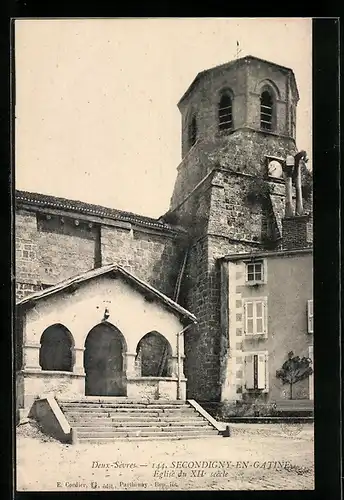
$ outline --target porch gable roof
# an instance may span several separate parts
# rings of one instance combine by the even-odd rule
[[[154,287],[143,281],[122,267],[114,264],[111,264],[87,271],[81,274],[62,281],[46,289],[29,295],[17,302],[16,306],[20,308],[24,306],[30,306],[39,300],[76,286],[87,281],[97,277],[106,275],[107,274],[114,277],[122,277],[132,286],[136,286],[143,295],[154,298],[165,305],[169,309],[179,314],[183,318],[189,320],[190,323],[196,323],[197,321],[196,317],[190,312]]]

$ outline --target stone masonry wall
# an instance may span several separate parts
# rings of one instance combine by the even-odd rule
[[[47,285],[51,285],[75,275],[86,271],[94,267],[97,232],[96,228],[83,227],[82,223],[77,227],[67,220],[62,224],[59,218],[52,217],[48,219],[32,211],[18,209],[16,215],[15,243],[16,255],[16,278],[17,298],[20,299],[33,292],[41,289]]]
[[[248,129],[239,129],[228,135],[220,137],[214,142],[205,139],[198,142],[182,162],[178,168],[178,172],[173,194],[171,200],[170,208],[175,209],[201,180],[215,167],[224,167],[230,170],[262,177],[266,177],[267,169],[266,160],[265,156],[274,156],[284,158],[289,154],[295,154],[297,150],[293,139]],[[191,161],[197,156],[197,161]]]
[[[189,310],[196,315],[198,323],[185,334],[185,352],[186,356],[185,369],[185,374],[188,381],[187,388],[188,392],[187,396],[202,401],[218,401],[221,396],[221,376],[220,369],[222,365],[220,357],[227,354],[223,347],[226,343],[226,339],[222,339],[220,312],[221,303],[220,284],[220,270],[217,264],[217,259],[228,253],[250,251],[256,247],[253,245],[231,242],[228,238],[212,236],[206,236],[195,244],[191,249],[189,256],[184,283],[183,305]]]
[[[16,278],[17,300],[45,287],[89,270],[101,264],[105,265],[111,263],[121,265],[140,278],[172,297],[184,250],[176,236],[134,229],[111,226],[92,224],[79,218],[76,226],[75,220],[64,218],[51,216],[48,220],[45,215],[37,214],[33,211],[18,209],[16,216],[15,246],[16,250]]]
[[[163,234],[157,234],[135,230],[123,229],[106,226],[101,226],[101,244],[102,264],[104,265],[112,263],[120,265],[141,279],[145,281],[167,295],[173,297],[174,290],[180,266],[183,256],[183,248],[180,247],[179,240],[172,236],[169,237]]]

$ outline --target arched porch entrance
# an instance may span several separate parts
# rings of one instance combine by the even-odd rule
[[[95,326],[88,334],[85,343],[84,362],[84,366],[86,374],[85,387],[85,395],[108,396],[126,396],[126,387],[123,363],[124,356],[126,349],[125,341],[121,332],[111,324],[105,322]]]

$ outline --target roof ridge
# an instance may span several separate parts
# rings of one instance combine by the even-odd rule
[[[158,218],[118,209],[105,206],[80,200],[58,197],[53,195],[35,192],[26,191],[17,189],[15,192],[15,196],[16,200],[37,204],[45,204],[59,206],[69,210],[77,210],[91,214],[114,217],[123,220],[130,220],[138,222],[146,223],[151,226],[178,231],[176,228],[161,220],[161,216]]]

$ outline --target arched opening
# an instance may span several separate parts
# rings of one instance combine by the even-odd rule
[[[273,129],[274,109],[274,100],[272,95],[269,90],[263,90],[261,94],[260,101],[260,125],[261,129],[270,131]]]
[[[48,327],[43,333],[40,340],[41,348],[40,346],[39,363],[42,369],[42,370],[63,371],[72,371],[73,365],[73,346],[74,344],[72,335],[68,329],[61,324],[55,324]]]
[[[156,331],[147,333],[144,337],[142,337],[137,346],[136,353],[136,364],[139,374],[144,377],[167,377],[171,376],[171,368],[170,363],[172,352],[171,346],[164,336]]]
[[[86,374],[85,385],[85,395],[122,396],[126,395],[126,387],[123,366],[123,356],[126,350],[125,341],[121,332],[111,324],[105,322],[95,326],[88,334],[85,342],[84,361],[84,366]]]
[[[231,129],[233,125],[232,114],[232,99],[229,93],[224,93],[221,97],[218,108],[218,112],[219,130],[222,131]]]
[[[197,116],[193,115],[190,123],[189,130],[189,144],[190,148],[196,143],[197,137],[197,122],[196,117]]]

